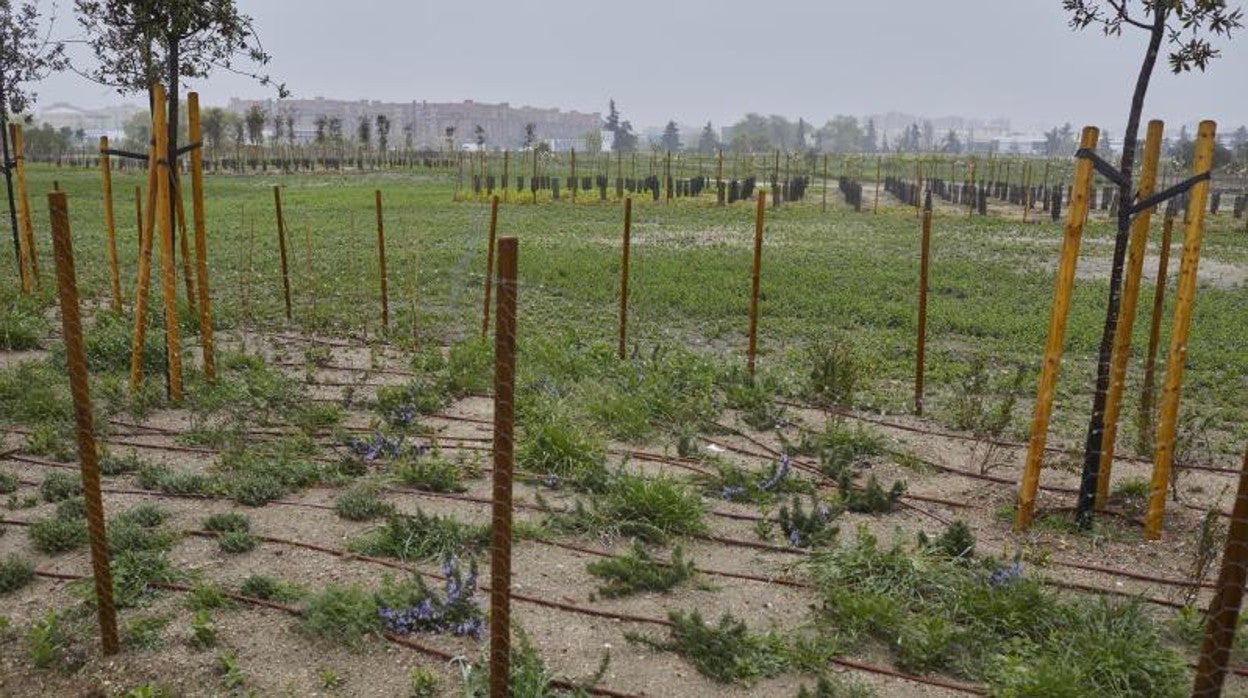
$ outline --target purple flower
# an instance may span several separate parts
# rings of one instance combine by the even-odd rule
[[[772,474],[764,481],[760,484],[760,488],[764,490],[771,490],[779,485],[789,474],[791,467],[791,460],[787,454],[781,456],[780,460]]]
[[[995,569],[991,574],[988,580],[989,585],[993,587],[1000,587],[1021,579],[1023,576],[1023,568],[1020,562],[1017,561],[1007,566]]]
[[[542,484],[549,489],[558,489],[560,486],[560,478],[554,474],[548,474],[542,479]]]
[[[733,501],[736,497],[744,495],[746,491],[744,487],[738,486],[723,486],[721,493],[721,498],[727,501]]]
[[[801,547],[801,537],[799,531],[795,528],[790,530],[788,537],[788,541],[792,547]]]

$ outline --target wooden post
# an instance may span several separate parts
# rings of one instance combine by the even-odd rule
[[[1187,217],[1176,294],[1176,303],[1171,333],[1167,370],[1163,384],[1149,506],[1145,524],[1145,536],[1152,541],[1160,537],[1165,506],[1165,498],[1170,479],[1182,381],[1188,353],[1188,337],[1197,284],[1197,272],[1210,185],[1207,179],[1196,183],[1190,191]],[[1200,123],[1196,140],[1193,173],[1199,175],[1210,171],[1212,166],[1216,126],[1215,122],[1207,120]]]
[[[1031,204],[1030,184],[1031,178],[1031,168],[1029,162],[1023,162],[1023,172],[1021,177],[1023,190],[1022,195],[1022,204],[1023,206],[1022,219],[1023,224],[1027,222]]]
[[[136,225],[136,240],[141,239],[143,224],[143,215],[142,192],[140,185],[134,186],[134,198]]]
[[[510,237],[498,240],[498,278],[495,339],[495,370],[493,456],[493,482],[490,599],[490,689],[492,698],[506,698],[509,694],[511,557],[512,525],[512,477],[514,461],[514,397],[518,243],[516,238]]]
[[[670,203],[673,198],[672,186],[673,184],[671,166],[671,152],[669,149],[666,154],[665,167],[665,178],[664,185],[666,190],[665,195],[665,203]]]
[[[877,169],[875,181],[875,186],[873,208],[873,214],[878,214],[878,208],[881,183],[881,176],[882,158],[877,155]]]
[[[579,187],[579,183],[577,179],[576,170],[576,153],[573,147],[570,152],[570,176],[569,187],[571,191],[571,202],[576,204],[577,191]]]
[[[182,399],[182,380],[176,280],[177,275],[174,256],[174,232],[170,201],[173,178],[172,163],[167,160],[168,142],[166,123],[165,90],[159,86],[155,94],[153,127],[155,131],[155,140],[157,167],[156,184],[156,217],[159,233],[161,256],[161,286],[162,290],[168,384],[168,397],[175,403]]]
[[[748,353],[747,366],[748,372],[751,377],[755,374],[758,318],[759,312],[760,278],[764,222],[764,216],[766,201],[766,191],[759,189],[757,195],[754,249],[752,272],[752,285],[750,311],[748,339]]]
[[[1235,638],[1242,601],[1248,577],[1248,452],[1246,452],[1241,469],[1236,499],[1233,505],[1221,566],[1214,597],[1207,613],[1206,633],[1200,652],[1192,698],[1217,698],[1222,695],[1222,688]]]
[[[1132,222],[1124,282],[1118,320],[1116,325],[1111,359],[1109,387],[1106,396],[1101,454],[1099,462],[1095,507],[1103,510],[1108,499],[1118,422],[1132,335],[1151,220],[1151,208],[1139,213]],[[1139,200],[1147,199],[1155,192],[1164,124],[1157,119],[1148,123],[1140,177],[1137,183]],[[1119,205],[1128,206],[1131,202],[1124,202]]]
[[[140,205],[140,193],[136,187],[136,209],[143,215],[139,223],[139,247],[136,277],[136,296],[134,306],[135,321],[132,334],[130,390],[133,395],[141,386],[144,375],[144,350],[146,339],[147,310],[150,292],[151,262],[155,222],[157,163],[157,152],[152,142],[149,152],[147,183],[148,187],[146,207],[145,211]]]
[[[918,316],[916,346],[916,367],[914,393],[916,415],[923,416],[923,406],[926,342],[927,311],[932,211],[931,195],[929,191],[926,199],[923,213],[920,262],[920,274],[918,298]]]
[[[1164,219],[1162,231],[1162,238],[1159,248],[1158,270],[1155,283],[1154,298],[1149,334],[1149,342],[1145,362],[1140,404],[1141,415],[1145,418],[1141,421],[1148,430],[1144,435],[1150,451],[1153,443],[1152,427],[1154,420],[1154,409],[1156,361],[1160,338],[1160,329],[1164,307],[1165,291],[1168,279],[1168,263],[1172,241],[1174,217],[1168,214]]]
[[[122,312],[122,303],[115,226],[110,161],[108,152],[109,143],[106,135],[99,138],[100,164],[103,186],[103,202],[108,254],[111,298],[111,307],[113,312],[120,316]]]
[[[1080,158],[1076,165],[1076,173],[1057,273],[1055,293],[1034,410],[1029,445],[1024,473],[1021,481],[1015,523],[1016,530],[1024,530],[1030,527],[1033,519],[1040,472],[1061,358],[1083,227],[1088,213],[1088,198],[1093,172],[1093,165],[1090,159]],[[1100,132],[1094,127],[1084,127],[1080,147],[1093,150],[1096,146]]]
[[[510,155],[510,150],[504,150],[504,160],[502,178],[503,199],[505,200],[509,199],[509,191]]]
[[[282,209],[280,187],[274,184],[273,189],[280,256],[281,274],[283,286],[285,314],[288,321],[292,319],[291,296],[288,268],[286,234]]]
[[[383,330],[389,330],[389,310],[387,286],[387,275],[382,196],[381,192],[378,188],[375,192],[375,202],[378,250],[382,320]]]
[[[116,624],[111,573],[100,486],[98,456],[94,439],[94,427],[84,346],[66,196],[63,192],[54,192],[48,195],[64,342],[76,423],[76,433],[89,537],[94,589],[104,655],[116,654],[120,649]]]
[[[718,190],[723,184],[723,148],[717,148],[717,170],[716,174],[717,200],[718,205],[725,205],[726,196],[722,198],[718,196]]]
[[[206,243],[206,217],[203,188],[203,142],[197,91],[187,95],[189,136],[192,144],[201,144],[190,151],[191,170],[192,214],[194,228],[198,307],[200,322],[200,332],[204,375],[210,381],[215,381],[215,355]]]
[[[187,224],[182,197],[182,186],[179,173],[175,163],[172,170],[173,174],[173,185],[170,190],[174,201],[177,218],[176,222],[179,235],[179,241],[181,261],[188,306],[192,314],[197,314],[196,295],[192,278],[192,263],[188,241]]]
[[[532,161],[532,180],[530,186],[533,203],[537,203],[537,189],[538,167],[538,158],[536,148],[530,150],[530,153]]]
[[[487,261],[485,277],[483,309],[482,332],[482,338],[487,336],[490,320],[490,307],[495,251],[495,247],[499,200],[495,195],[491,202],[490,217],[487,246]]]
[[[823,187],[821,205],[821,213],[826,213],[828,184],[828,156],[825,152],[823,156]]]
[[[27,188],[25,165],[24,142],[23,130],[20,124],[10,123],[9,128],[13,151],[13,171],[19,221],[19,255],[24,258],[24,282],[23,289],[27,294],[32,290],[31,286],[38,287],[40,282],[37,247],[35,241]]]
[[[625,199],[623,240],[621,254],[620,285],[618,356],[621,361],[626,357],[626,336],[630,253],[631,237],[632,199],[629,197]]]

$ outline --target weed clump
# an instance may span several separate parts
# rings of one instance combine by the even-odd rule
[[[252,575],[243,580],[239,588],[240,593],[246,596],[258,599],[285,602],[297,601],[305,596],[305,592],[296,585],[285,583],[263,575]]]
[[[41,498],[46,502],[53,503],[68,499],[82,494],[82,485],[80,477],[76,473],[56,471],[47,475],[42,482],[39,489]]]
[[[866,484],[860,491],[854,488],[850,474],[847,470],[841,474],[838,484],[843,506],[851,512],[860,513],[887,513],[893,510],[905,491],[905,483],[899,480],[894,482],[887,492],[874,474],[870,475]]]
[[[810,511],[804,510],[799,497],[794,496],[790,505],[782,505],[779,510],[778,519],[781,532],[790,546],[796,548],[810,548],[827,545],[834,542],[840,528],[832,524],[839,514],[840,510],[825,505],[812,495]]]
[[[388,515],[394,511],[394,506],[380,499],[378,487],[372,486],[355,486],[345,491],[336,498],[334,505],[335,511],[339,517],[351,521],[367,521]]]
[[[752,686],[758,679],[777,675],[789,665],[789,659],[783,641],[774,634],[760,635],[751,633],[743,621],[725,613],[713,627],[704,621],[698,611],[688,613],[673,611],[668,614],[673,624],[670,640],[662,641],[637,633],[625,632],[627,640],[658,650],[675,652],[691,662],[700,674],[720,683]]]
[[[365,637],[380,632],[381,626],[378,603],[373,594],[354,586],[346,587],[330,584],[321,591],[307,598],[302,605],[302,619],[299,625],[302,631],[319,639],[348,645],[354,647],[359,645]]]
[[[850,346],[842,342],[833,341],[810,344],[806,350],[806,361],[809,367],[808,378],[803,390],[803,397],[813,403],[824,407],[851,407],[860,379],[861,368]]]
[[[685,560],[683,548],[678,545],[673,549],[671,563],[665,563],[655,559],[641,542],[635,542],[631,549],[624,554],[607,559],[592,562],[587,565],[587,572],[607,582],[598,588],[598,594],[607,598],[616,598],[647,591],[665,592],[692,578],[695,573],[694,563]]]
[[[211,515],[204,519],[202,526],[204,530],[218,533],[245,532],[250,532],[250,521],[247,515],[236,512],[225,512]]]
[[[941,672],[987,683],[992,695],[1107,695],[1180,696],[1189,683],[1182,657],[1161,643],[1159,627],[1137,601],[1122,603],[1102,599],[1065,600],[1026,575],[1021,563],[1004,564],[994,559],[953,559],[934,545],[907,552],[898,540],[886,548],[864,530],[860,530],[856,543],[813,556],[812,564],[823,604],[814,621],[826,640],[842,651],[851,651],[870,639],[889,647],[900,669],[916,673]]]
[[[449,516],[429,515],[418,509],[414,515],[392,513],[387,516],[384,524],[350,543],[349,547],[352,551],[368,555],[386,556],[406,561],[413,561],[457,556],[489,543],[490,527],[465,524]]]
[[[86,523],[82,519],[58,516],[35,521],[26,528],[36,550],[49,554],[58,554],[79,548],[86,545],[88,538]]]
[[[673,478],[663,475],[651,477],[625,472],[618,472],[613,474],[603,490],[593,495],[588,506],[581,499],[577,499],[571,510],[553,514],[548,521],[557,529],[611,536],[616,535],[631,536],[650,543],[663,543],[670,537],[702,534],[706,529],[705,518],[706,508],[699,494]]]
[[[18,590],[30,584],[35,579],[35,570],[33,562],[26,558],[10,552],[0,563],[0,595],[8,594]]]

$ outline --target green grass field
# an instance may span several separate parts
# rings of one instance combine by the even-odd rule
[[[452,179],[409,173],[298,175],[221,175],[207,178],[209,254],[217,324],[274,327],[284,324],[272,186],[281,185],[289,238],[295,325],[326,332],[377,335],[380,325],[373,189],[384,195],[394,337],[409,338],[414,325],[422,341],[446,343],[479,330],[489,204],[452,201]],[[821,213],[817,181],[806,201],[768,210],[763,258],[759,370],[782,381],[806,370],[801,349],[813,340],[849,341],[864,367],[858,407],[889,412],[908,411],[913,373],[919,226],[913,210],[884,195],[879,215],[853,212],[831,191],[827,213]],[[1045,337],[1061,228],[1038,213],[1024,226],[1016,215],[969,218],[951,207],[938,207],[934,222],[929,330],[928,413],[948,423],[950,398],[961,391],[976,357],[984,359],[994,388],[1005,390],[1018,363],[1028,370],[1009,436],[1025,438],[1035,377]],[[704,199],[634,203],[630,340],[646,350],[659,343],[710,352],[724,362],[744,362],[749,300],[753,205],[747,201],[721,209]],[[570,344],[615,341],[622,206],[615,202],[566,200],[531,204],[526,194],[500,208],[499,235],[520,238],[520,338],[561,338]],[[1243,443],[1248,365],[1242,330],[1248,288],[1221,282],[1200,287],[1193,327],[1183,412],[1189,420],[1199,415],[1222,459],[1240,452]],[[52,303],[50,242],[44,196],[55,179],[68,194],[83,295],[106,300],[107,274],[99,174],[95,172],[35,165],[28,173],[44,278],[43,298]],[[1106,279],[1078,280],[1053,426],[1060,441],[1075,443],[1090,405],[1090,388],[1107,287]],[[1209,219],[1202,260],[1239,275],[1248,261],[1248,233],[1226,213]],[[114,181],[124,295],[132,302],[137,248],[133,195],[138,176],[121,173]],[[1135,444],[1134,415],[1152,296],[1151,271],[1146,271],[1135,335],[1122,432],[1124,443]],[[1099,212],[1086,230],[1081,266],[1109,259],[1112,233]],[[1177,271],[1180,234],[1177,225],[1170,272]],[[5,277],[6,298],[16,285],[11,270]],[[1170,322],[1168,301],[1161,350]]]

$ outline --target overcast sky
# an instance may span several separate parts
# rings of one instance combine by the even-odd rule
[[[274,59],[268,70],[301,98],[455,101],[462,99],[605,112],[609,97],[638,128],[667,122],[729,124],[747,112],[776,113],[821,124],[835,114],[864,115],[896,111],[928,116],[1009,117],[1017,130],[1067,122],[1096,124],[1120,135],[1145,43],[1144,33],[1129,29],[1119,38],[1069,30],[1060,0],[807,0],[757,3],[737,0],[632,0],[617,2],[554,0],[239,0]],[[1224,53],[1205,74],[1172,75],[1164,64],[1157,67],[1145,113],[1173,124],[1213,117],[1226,127],[1248,123],[1248,33],[1241,32],[1231,42],[1217,41]],[[67,101],[86,107],[122,101],[115,93],[69,74],[52,78],[39,88],[41,102]],[[204,103],[224,103],[230,96],[263,97],[272,93],[237,76],[223,74],[196,86]],[[57,0],[59,36],[80,34],[69,16],[70,0]],[[53,1],[39,0],[46,13]]]

